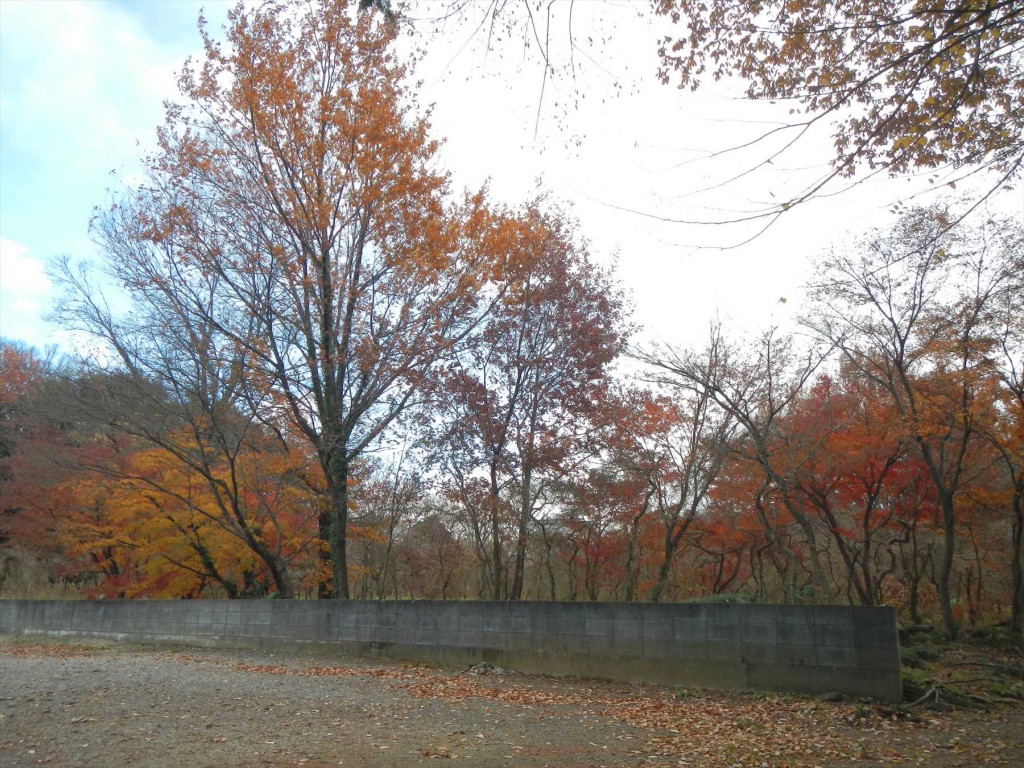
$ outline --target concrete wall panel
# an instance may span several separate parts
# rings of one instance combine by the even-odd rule
[[[306,649],[457,665],[486,661],[524,671],[676,685],[821,693],[834,691],[892,701],[902,698],[895,614],[891,608],[756,605],[446,601],[0,601],[0,633],[122,639],[141,642],[171,642],[210,647]]]

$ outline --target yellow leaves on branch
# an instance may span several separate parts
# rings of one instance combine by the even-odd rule
[[[177,438],[178,445],[165,448],[126,444],[109,457],[103,470],[64,482],[69,499],[60,532],[69,557],[86,559],[100,578],[97,592],[110,596],[168,598],[199,595],[219,578],[241,587],[248,572],[261,581],[263,566],[246,540],[251,535],[271,549],[291,558],[308,544],[312,506],[308,491],[291,480],[306,469],[300,453],[275,450],[271,441],[239,453],[234,467],[221,460],[213,462],[209,477],[181,460],[175,451],[194,452],[200,449],[185,429]]]
[[[1024,48],[1024,7],[1008,0],[966,3],[950,0],[869,0],[843,4],[828,0],[655,0],[656,11],[685,28],[685,35],[664,37],[659,50],[662,81],[696,89],[706,77],[740,76],[749,82],[748,96],[755,99],[793,99],[804,105],[811,114],[836,119],[836,168],[851,170],[857,163],[887,168],[891,173],[950,164],[954,166],[989,165],[1009,177],[1019,174],[1024,157],[1024,85],[1020,75]]]

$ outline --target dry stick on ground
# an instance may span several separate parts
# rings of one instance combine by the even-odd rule
[[[934,695],[936,703],[938,700],[938,684],[933,683],[921,696],[905,706],[908,708],[913,708],[918,706],[926,701]]]

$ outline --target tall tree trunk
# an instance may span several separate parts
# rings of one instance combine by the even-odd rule
[[[959,633],[959,626],[952,610],[952,597],[950,589],[950,585],[953,568],[955,541],[953,528],[954,522],[954,514],[953,501],[950,495],[942,493],[940,501],[943,523],[943,546],[939,563],[939,572],[936,581],[940,610],[945,627],[951,638],[956,638]]]
[[[513,578],[508,597],[511,600],[521,600],[524,582],[525,560],[528,541],[528,527],[532,514],[532,471],[527,467],[523,468],[523,482],[521,494]]]
[[[659,602],[663,593],[664,588],[667,582],[670,569],[670,560],[664,559],[659,568],[658,577],[649,597],[650,602]]]
[[[502,557],[501,536],[499,518],[499,499],[492,496],[490,500],[492,536],[492,558],[493,562],[492,583],[492,600],[502,600]]]
[[[332,573],[330,598],[347,600],[350,596],[347,563],[348,482],[350,469],[348,458],[342,449],[336,451],[330,456],[326,473],[329,499],[329,507],[328,546]]]

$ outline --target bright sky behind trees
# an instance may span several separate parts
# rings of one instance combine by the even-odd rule
[[[743,83],[723,83],[694,95],[657,82],[657,41],[667,21],[653,19],[646,3],[588,2],[576,6],[572,28],[582,49],[575,52],[576,76],[569,75],[569,47],[551,46],[557,71],[541,89],[543,71],[535,46],[524,52],[524,34],[512,29],[488,51],[470,16],[433,33],[425,23],[404,44],[427,49],[417,73],[421,105],[431,105],[435,137],[447,139],[439,160],[454,173],[454,189],[490,183],[494,197],[516,205],[544,188],[557,200],[571,203],[597,259],[618,259],[618,275],[632,295],[643,338],[682,342],[702,337],[715,313],[753,329],[788,320],[798,312],[810,257],[873,226],[891,226],[891,203],[931,186],[927,178],[893,181],[874,179],[791,212],[765,234],[728,251],[706,246],[733,245],[747,240],[757,229],[669,224],[622,208],[674,219],[719,219],[771,200],[821,172],[832,150],[825,126],[780,160],[746,174],[769,154],[764,146],[707,159],[707,153],[743,144],[786,118],[787,107],[742,100]],[[61,332],[41,320],[55,296],[44,271],[46,261],[60,254],[87,259],[97,255],[87,231],[93,207],[105,205],[114,189],[131,182],[163,116],[162,101],[176,98],[175,75],[187,57],[202,50],[194,22],[203,4],[212,30],[218,30],[230,4],[216,0],[103,0],[80,2],[3,0],[0,15],[0,335],[39,346],[73,343]],[[991,205],[1003,213],[1024,210],[1020,189],[1000,195]],[[554,5],[553,39],[568,39],[563,10]],[[437,13],[440,2],[414,4],[416,14]]]

